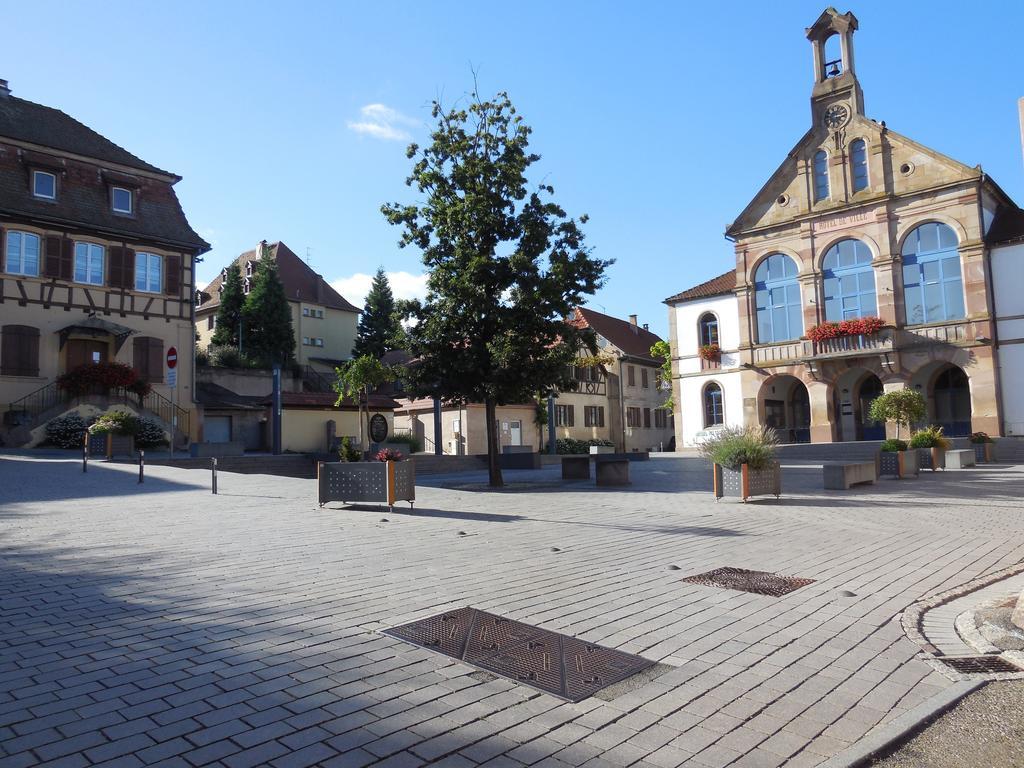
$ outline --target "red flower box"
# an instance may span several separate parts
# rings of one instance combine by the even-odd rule
[[[698,350],[698,354],[701,359],[709,361],[719,361],[721,357],[721,350],[718,344],[714,343],[700,346]]]
[[[149,384],[139,379],[137,371],[126,364],[114,362],[84,364],[58,377],[57,386],[73,397],[84,395],[98,390],[106,392],[112,389],[124,389],[141,397],[149,393],[151,389]]]
[[[864,317],[837,322],[831,321],[810,328],[807,332],[807,338],[814,342],[819,342],[842,337],[863,335],[864,336],[872,335],[882,330],[885,326],[884,321],[877,317]]]

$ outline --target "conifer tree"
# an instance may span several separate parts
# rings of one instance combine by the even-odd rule
[[[285,365],[294,359],[295,341],[290,307],[278,273],[277,263],[268,244],[264,240],[260,245],[260,255],[244,310],[245,326],[244,350],[246,355],[266,365],[278,364]]]
[[[223,290],[220,295],[220,302],[216,317],[216,325],[212,340],[212,345],[239,348],[239,334],[246,298],[243,292],[242,282],[240,269],[236,262],[227,267],[225,277],[222,283]]]
[[[395,300],[386,274],[383,268],[378,268],[366,299],[366,303],[358,324],[358,333],[354,350],[354,357],[370,356],[378,360],[387,352],[395,348],[395,343],[400,335],[401,327],[397,316]]]

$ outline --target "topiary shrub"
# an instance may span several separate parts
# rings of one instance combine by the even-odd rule
[[[766,469],[775,460],[775,449],[779,442],[778,435],[773,429],[761,426],[749,426],[744,428],[729,427],[716,431],[715,435],[704,442],[700,447],[701,454],[709,461],[737,471],[744,463],[752,470]]]
[[[358,462],[361,458],[360,452],[352,446],[351,439],[346,436],[341,439],[338,450],[340,462]]]
[[[894,452],[907,451],[908,445],[906,441],[899,439],[891,438],[883,441],[880,449],[884,452]]]
[[[46,439],[48,443],[61,448],[78,448],[83,446],[85,434],[88,430],[88,424],[82,416],[76,413],[70,413],[53,419],[46,424],[45,431]]]
[[[139,448],[143,449],[157,447],[168,444],[168,440],[166,434],[162,425],[154,420],[142,418],[137,420],[135,435],[135,445]]]

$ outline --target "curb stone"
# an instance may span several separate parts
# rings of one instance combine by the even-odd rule
[[[857,768],[868,765],[869,760],[896,743],[903,741],[921,729],[931,721],[950,709],[964,697],[982,687],[987,680],[959,682],[931,697],[926,701],[880,728],[869,733],[863,738],[842,752],[819,764],[818,768]]]

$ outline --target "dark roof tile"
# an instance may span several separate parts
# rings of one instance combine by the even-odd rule
[[[986,243],[993,245],[1020,240],[1024,239],[1024,210],[1014,207],[1006,206],[999,209],[991,226],[985,237]]]
[[[730,293],[736,288],[736,277],[735,268],[712,279],[665,299],[665,303],[671,303],[701,298],[706,298]]]
[[[654,361],[650,353],[651,346],[662,338],[645,328],[631,323],[587,308],[580,307],[576,309],[571,322],[580,327],[588,327],[617,347],[625,354],[630,356]]]

